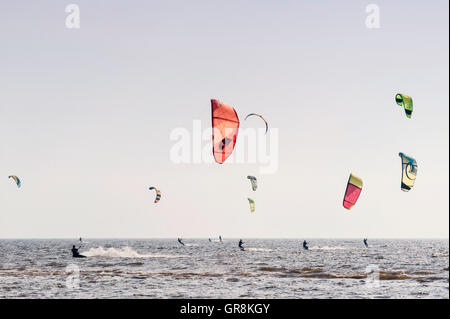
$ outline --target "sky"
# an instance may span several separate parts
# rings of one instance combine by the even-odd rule
[[[110,238],[211,237],[237,238],[449,238],[449,33],[448,1],[272,1],[264,0],[234,1],[197,0],[183,1],[27,1],[0,1],[0,238]],[[269,121],[268,139],[275,137],[278,168],[271,174],[261,174],[259,163],[174,163],[170,155],[175,143],[170,137],[179,127],[193,133],[194,120],[206,130],[211,126],[211,98],[234,106],[241,120],[241,129],[264,127],[255,119],[244,121],[246,115],[253,112],[261,114]],[[411,156],[418,162],[418,175],[413,189],[407,193],[400,190],[401,166],[399,151]],[[341,207],[344,191],[351,171],[363,179],[364,186],[357,204],[349,211]],[[408,119],[394,100],[396,92],[410,95],[415,103],[412,118]],[[71,3],[78,5],[80,12],[80,28],[67,28],[65,7]],[[379,28],[368,28],[366,6],[376,4],[379,9]],[[246,175],[256,175],[259,183],[258,191],[252,192]],[[156,205],[150,186],[157,186],[162,192],[161,201]],[[246,197],[253,197],[257,211],[251,215]],[[23,182],[19,190],[8,177],[16,174]]]

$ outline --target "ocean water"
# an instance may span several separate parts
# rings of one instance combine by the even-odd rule
[[[397,240],[369,239],[369,248],[364,247],[362,240],[347,239],[310,239],[308,252],[302,249],[301,240],[271,239],[244,239],[246,251],[239,250],[237,246],[238,239],[225,239],[221,242],[204,239],[184,239],[186,246],[179,245],[176,239],[86,239],[79,252],[89,257],[83,259],[71,257],[71,245],[80,243],[75,240],[0,240],[0,298],[296,298],[449,298],[449,240]]]

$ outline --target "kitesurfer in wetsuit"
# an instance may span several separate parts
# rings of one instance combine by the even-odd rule
[[[238,245],[238,247],[242,250],[244,250],[243,244],[244,244],[242,240],[243,239],[240,239]]]
[[[80,255],[78,251],[81,247],[81,246],[78,248],[74,247],[76,246],[74,244],[72,249],[71,250],[74,258],[75,257],[80,257],[83,255]]]
[[[178,242],[184,246],[185,245],[182,241],[181,238],[178,238]]]
[[[365,246],[368,248],[367,238],[366,237],[363,241]]]
[[[220,235],[219,238],[220,242],[222,242],[222,237]]]
[[[210,243],[211,241],[210,237],[209,239],[208,239]]]
[[[303,248],[306,250],[308,250],[308,248],[306,240],[304,240],[303,243]]]

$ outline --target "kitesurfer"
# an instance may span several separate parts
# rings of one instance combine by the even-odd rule
[[[304,240],[303,243],[303,248],[306,250],[310,249],[308,248],[306,240]]]
[[[211,242],[211,240],[212,239],[208,238],[209,242]]]
[[[182,245],[184,246],[185,245],[182,241],[181,238],[178,238],[178,242]]]
[[[222,238],[219,234],[219,241],[222,242]]]
[[[242,240],[243,239],[240,239],[238,245],[238,247],[242,250],[244,250],[243,244],[244,244]]]
[[[80,252],[78,251],[81,247],[81,244],[77,249],[74,244],[72,249],[71,249],[73,256],[73,257],[78,258],[83,257],[81,258],[87,257],[78,253]]]
[[[364,245],[368,248],[367,238],[364,238],[363,243],[364,241]]]

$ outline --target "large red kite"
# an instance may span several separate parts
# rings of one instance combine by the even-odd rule
[[[359,197],[363,186],[363,182],[362,179],[355,175],[351,173],[348,182],[344,198],[343,205],[345,208],[350,210],[355,204]]]
[[[224,104],[217,100],[211,99],[212,123],[213,134],[212,136],[213,144],[213,154],[216,162],[222,164],[230,156],[234,149],[240,124],[238,116],[235,110],[232,106]]]

